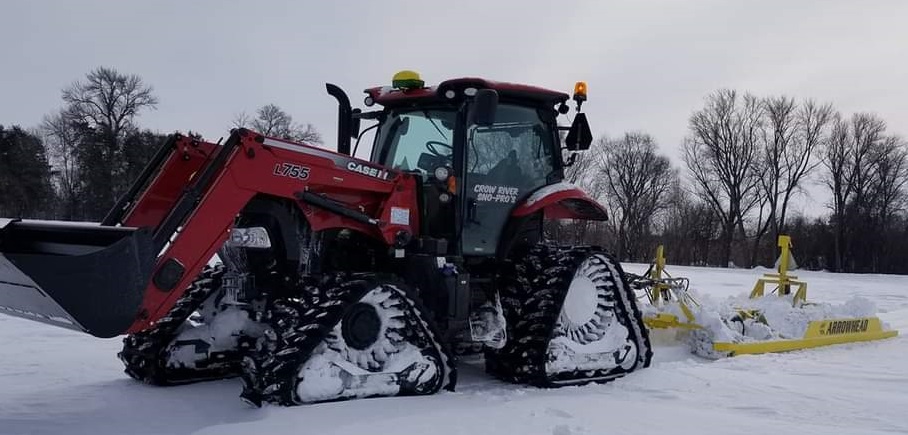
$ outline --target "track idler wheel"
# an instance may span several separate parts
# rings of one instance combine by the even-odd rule
[[[542,386],[557,386],[609,381],[649,365],[652,353],[647,332],[633,292],[626,284],[620,265],[603,250],[591,247],[560,248],[541,245],[532,249],[523,257],[505,266],[502,287],[502,301],[508,326],[508,342],[502,350],[486,352],[487,372],[505,380]]]
[[[187,319],[210,298],[216,297],[221,288],[222,280],[226,270],[221,264],[211,267],[205,267],[198,277],[190,286],[170,311],[147,330],[126,336],[123,341],[123,347],[118,356],[124,364],[126,373],[131,377],[144,383],[162,386],[179,385],[205,381],[223,379],[238,376],[240,369],[240,355],[243,350],[238,348],[216,353],[208,359],[204,350],[196,355],[192,364],[188,365],[174,364],[173,355],[182,351],[194,354],[193,350],[206,345],[206,341],[183,343],[179,342],[181,331],[187,329]]]
[[[455,373],[449,355],[439,342],[435,329],[424,316],[417,301],[401,286],[369,276],[347,280],[337,276],[318,286],[310,287],[304,297],[277,301],[268,314],[268,328],[253,355],[244,361],[244,400],[257,406],[264,402],[291,405],[367,397],[432,394],[444,387],[453,388]]]

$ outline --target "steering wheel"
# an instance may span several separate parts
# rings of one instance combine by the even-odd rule
[[[441,157],[447,158],[452,155],[454,150],[452,146],[444,142],[436,141],[427,141],[425,145],[430,152],[436,156]],[[438,146],[451,150],[450,154],[443,154],[435,147]]]

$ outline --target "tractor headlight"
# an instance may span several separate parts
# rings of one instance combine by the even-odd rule
[[[435,178],[440,182],[446,182],[451,175],[451,169],[445,166],[440,166],[434,169],[434,174]]]
[[[271,247],[270,239],[266,229],[262,227],[250,227],[248,228],[234,228],[231,230],[229,238],[227,242],[228,246],[235,247],[256,248],[265,249]]]

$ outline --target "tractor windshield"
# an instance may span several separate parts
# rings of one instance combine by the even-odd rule
[[[453,110],[416,110],[397,113],[381,130],[378,143],[384,144],[381,163],[392,168],[406,171],[418,169],[425,173],[433,170],[439,166],[450,166],[453,158],[453,130],[456,114]]]

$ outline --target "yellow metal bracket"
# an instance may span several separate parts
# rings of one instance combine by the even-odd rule
[[[664,245],[658,245],[656,252],[656,256],[653,262],[653,266],[650,271],[649,276],[655,283],[650,292],[650,297],[654,306],[659,306],[663,303],[671,300],[671,287],[662,280],[665,266],[664,249]]]
[[[690,307],[700,304],[685,292],[676,291],[680,282],[687,279],[672,278],[665,270],[666,260],[664,254],[664,245],[659,245],[656,250],[656,255],[652,263],[647,277],[651,285],[645,289],[650,303],[657,308],[676,300],[685,318],[684,322],[672,313],[659,313],[645,318],[644,322],[651,328],[671,328],[676,327],[690,329],[701,328],[695,322],[695,317]]]
[[[797,287],[792,302],[794,306],[806,302],[806,298],[807,286],[806,282],[797,280],[797,276],[787,274],[790,262],[791,238],[787,235],[780,235],[778,239],[778,245],[781,251],[779,259],[778,273],[773,274],[769,273],[758,279],[750,295],[751,299],[763,297],[765,292],[765,288],[767,284],[776,284],[776,288],[772,291],[781,297],[790,295],[792,287]]]

